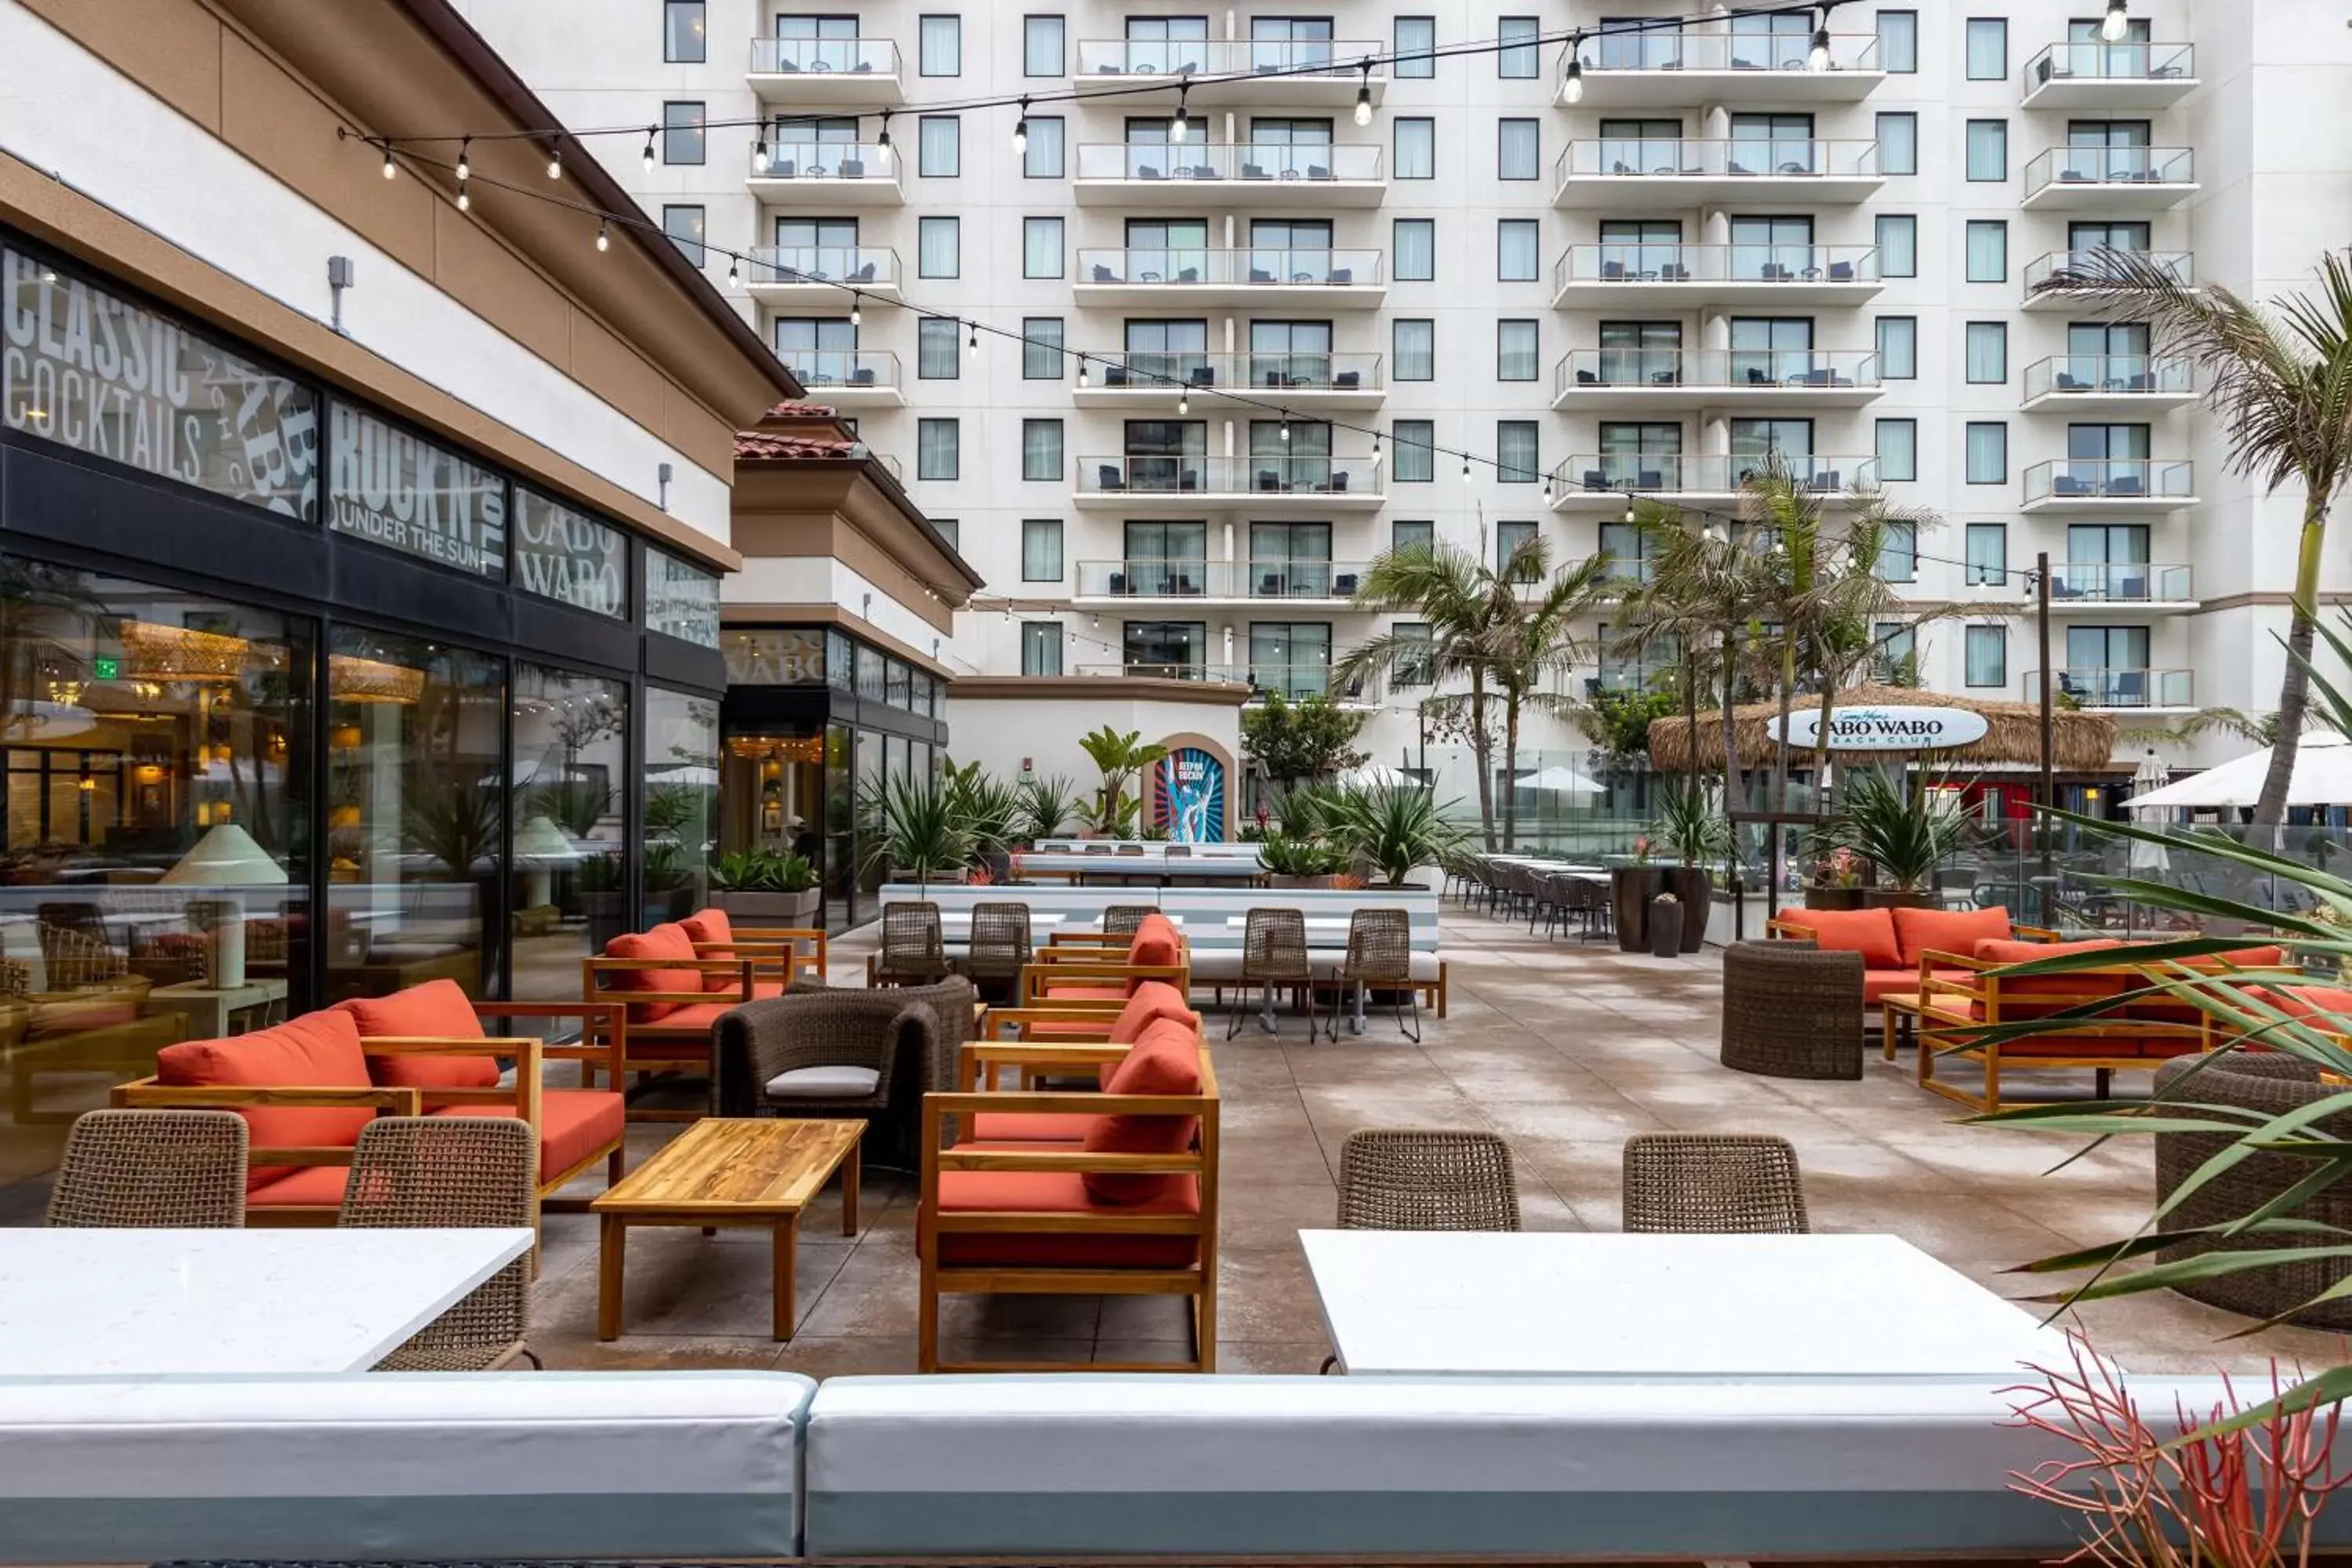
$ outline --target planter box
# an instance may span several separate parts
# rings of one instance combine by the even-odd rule
[[[1889,888],[1873,888],[1863,890],[1866,893],[1866,907],[1930,909],[1940,907],[1940,900],[1933,891],[1906,891]]]
[[[1694,866],[1669,868],[1666,876],[1666,889],[1673,892],[1684,910],[1679,952],[1686,954],[1699,952],[1706,940],[1713,894],[1711,874],[1706,868]]]
[[[755,928],[806,929],[814,925],[821,908],[822,891],[814,887],[796,892],[768,890],[730,890],[712,893],[711,904],[728,914],[731,923]]]
[[[1267,882],[1268,887],[1279,889],[1313,889],[1328,890],[1339,889],[1341,885],[1341,873],[1308,876],[1268,876]]]
[[[1808,887],[1805,890],[1803,908],[1828,910],[1852,910],[1864,908],[1870,890],[1860,887],[1845,888]]]
[[[1646,952],[1649,949],[1649,902],[1667,888],[1667,868],[1639,866],[1612,868],[1612,897],[1621,951],[1627,952]]]

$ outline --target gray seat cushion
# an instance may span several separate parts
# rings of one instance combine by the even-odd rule
[[[763,1089],[771,1099],[842,1100],[857,1098],[873,1094],[878,1083],[878,1074],[875,1068],[850,1065],[824,1065],[791,1069],[769,1079]]]

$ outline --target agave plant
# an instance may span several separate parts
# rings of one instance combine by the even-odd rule
[[[1418,867],[1443,865],[1465,847],[1468,835],[1446,816],[1431,790],[1414,784],[1352,788],[1341,795],[1328,820],[1330,837],[1344,850],[1380,869],[1389,887],[1400,887]]]
[[[1283,877],[1307,877],[1333,875],[1347,868],[1349,858],[1347,851],[1312,838],[1298,837],[1281,833],[1269,833],[1261,840],[1260,864],[1268,874]]]
[[[867,860],[899,875],[912,873],[919,887],[934,876],[960,875],[982,843],[957,802],[954,790],[941,778],[902,774],[889,777],[869,791],[862,805],[871,829],[866,836]]]
[[[976,763],[962,770],[950,772],[942,778],[952,806],[972,833],[975,855],[1004,852],[1017,840],[1024,813],[1020,790],[1013,783],[986,774]]]
[[[1937,867],[1965,845],[1969,830],[1967,817],[1925,786],[1906,793],[1881,773],[1864,771],[1849,776],[1830,836],[1833,841],[1875,864],[1899,891],[1915,892],[1932,886]]]
[[[1657,793],[1654,802],[1656,814],[1651,825],[1649,836],[1670,848],[1685,867],[1697,867],[1723,859],[1729,852],[1733,842],[1730,825],[1722,809],[1719,792],[1696,778],[1667,784]]]
[[[1064,833],[1066,824],[1077,818],[1085,801],[1067,775],[1057,774],[1027,776],[1018,784],[1020,807],[1019,837],[1029,844]]]

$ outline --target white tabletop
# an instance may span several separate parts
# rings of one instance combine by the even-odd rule
[[[1880,1235],[1724,1236],[1547,1232],[1496,1233],[1305,1230],[1300,1235],[1330,1338],[1344,1368],[1355,1374],[1547,1374],[1607,1378],[1919,1377],[1950,1381],[2015,1377],[2023,1364],[2065,1365],[2064,1341],[2029,1314],[1897,1237]]]
[[[1307,917],[1303,920],[1303,926],[1309,931],[1348,931],[1351,926],[1351,919],[1344,917]],[[1245,916],[1228,916],[1224,923],[1229,929],[1244,930],[1248,922]]]
[[[1035,911],[1030,911],[1029,920],[1032,926],[1049,926],[1060,924],[1069,918],[1066,913]],[[963,910],[942,910],[940,916],[942,926],[969,925],[973,920],[972,913]]]
[[[326,1373],[364,1371],[532,1246],[531,1229],[501,1227],[422,1229],[0,1229],[0,1375]]]

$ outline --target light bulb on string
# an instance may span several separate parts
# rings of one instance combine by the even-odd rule
[[[1180,416],[1189,414],[1189,395],[1187,390],[1180,388],[1177,405],[1177,409]]]
[[[1087,389],[1090,385],[1090,374],[1087,361],[1082,353],[1078,358],[1076,383],[1079,389]]]
[[[383,177],[388,181],[395,177],[397,171],[391,146],[387,142],[384,146],[382,172]]]
[[[1548,470],[1542,479],[1542,499],[1545,504],[1549,505],[1553,500],[1553,483],[1551,475]]]
[[[1625,525],[1633,526],[1637,520],[1636,500],[1630,491],[1627,496],[1627,501],[1622,520]]]
[[[1280,439],[1286,444],[1291,438],[1290,423],[1286,416],[1281,422],[1279,432]]]
[[[1469,455],[1465,452],[1463,456],[1461,474],[1465,482],[1471,479],[1471,462]]]
[[[850,321],[854,328],[862,324],[862,291],[852,290],[853,301],[850,315]]]
[[[456,205],[460,212],[470,210],[470,200],[467,182],[462,176],[458,181],[456,197]]]
[[[1372,467],[1377,469],[1381,463],[1382,458],[1380,435],[1376,430],[1373,435],[1373,443],[1370,460]]]
[[[549,149],[549,159],[546,168],[548,177],[552,180],[561,180],[562,173],[562,147],[560,142],[551,142]]]
[[[770,165],[770,156],[766,135],[767,121],[762,118],[757,132],[752,159],[755,173],[765,174]]]
[[[976,356],[979,347],[977,322],[969,322],[970,333],[968,339],[968,355]]]
[[[2126,40],[2129,30],[2129,20],[2127,13],[2127,0],[2109,0],[2100,27],[2101,38],[2107,43],[2119,43]]]
[[[656,167],[656,129],[649,126],[646,132],[646,140],[642,153],[642,164],[646,173],[651,174]]]
[[[1580,44],[1580,34],[1578,38],[1572,40],[1563,84],[1563,98],[1566,103],[1572,105],[1581,102],[1585,91],[1581,61],[1578,53]]]
[[[1028,125],[1027,113],[1030,99],[1024,95],[1019,100],[1019,114],[1013,134],[1013,144],[1016,156],[1025,157],[1028,145]]]
[[[1370,85],[1372,62],[1367,58],[1361,67],[1362,77],[1353,111],[1353,121],[1358,127],[1369,126],[1372,118],[1372,105]]]
[[[1808,70],[1818,73],[1828,70],[1831,64],[1831,40],[1828,26],[1829,7],[1825,5],[1816,13],[1816,25],[1811,36],[1809,51],[1806,63]]]
[[[595,241],[595,247],[600,253],[609,251],[610,243],[606,222],[601,220]]]
[[[462,183],[470,178],[469,147],[471,137],[462,138],[454,171],[457,179]]]
[[[1189,124],[1187,117],[1187,89],[1180,87],[1178,102],[1169,128],[1170,140],[1173,143],[1183,143],[1189,137]]]
[[[891,138],[889,129],[890,114],[887,110],[881,112],[877,145],[877,163],[881,171],[887,174],[891,162]]]
[[[726,279],[727,285],[730,288],[740,287],[740,265],[737,258],[730,252]]]

